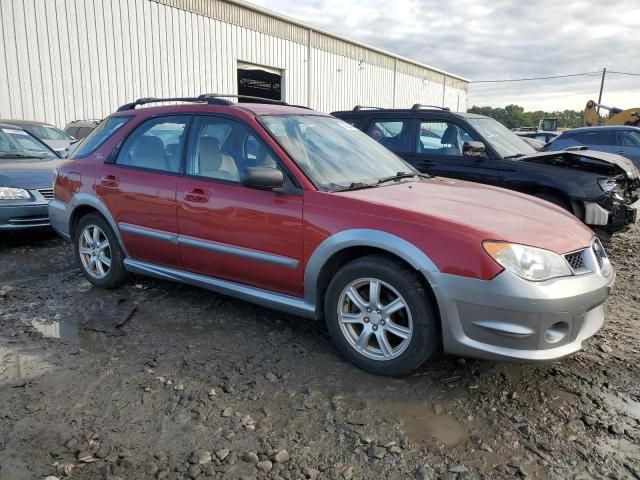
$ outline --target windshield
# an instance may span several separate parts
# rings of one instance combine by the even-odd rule
[[[513,133],[497,121],[490,118],[471,118],[467,120],[480,134],[497,152],[501,157],[506,158],[529,155],[537,152],[534,149]]]
[[[332,117],[305,115],[293,115],[291,116],[269,116],[259,117],[260,121],[318,188],[322,190],[333,190],[360,184],[371,184],[383,178],[394,176],[401,172],[417,173],[412,167],[388,150],[354,127],[343,121]]]
[[[0,160],[10,158],[18,158],[22,157],[29,158],[57,158],[57,155],[39,140],[24,130],[16,128],[0,128]]]
[[[72,138],[64,132],[52,126],[46,125],[24,125],[23,128],[38,138],[42,140],[63,140],[68,141]]]

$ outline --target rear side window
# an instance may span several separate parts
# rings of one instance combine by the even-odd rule
[[[111,117],[105,120],[88,135],[69,157],[72,158],[81,158],[93,152],[114,133],[125,124],[129,121],[131,117],[125,116],[118,116],[116,117]]]
[[[636,131],[618,131],[618,144],[624,146],[640,147],[640,132]]]
[[[579,133],[575,135],[575,139],[577,143],[584,145],[611,145],[613,144],[611,132],[609,131],[602,131],[600,132],[591,132]]]
[[[80,130],[76,127],[70,127],[64,130],[70,135],[77,139],[79,138],[78,135],[78,130]]]
[[[175,173],[179,172],[181,159],[185,141],[184,135],[190,116],[186,115],[160,117],[148,120],[141,125],[128,137],[116,159],[116,164],[121,165]]]
[[[412,144],[411,120],[374,120],[368,128],[366,133],[372,138],[385,147],[394,152],[399,152],[404,153],[413,151]]]
[[[77,134],[76,138],[81,139],[86,138],[93,130],[93,128],[89,127],[81,127],[77,129]]]
[[[463,144],[467,141],[473,141],[473,139],[462,127],[450,122],[437,120],[435,121],[424,121],[420,123],[419,134],[417,141],[417,151],[421,153],[451,156],[462,157]]]

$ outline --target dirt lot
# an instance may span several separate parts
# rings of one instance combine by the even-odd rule
[[[535,366],[489,363],[440,355],[415,374],[399,380],[371,376],[356,369],[337,355],[322,326],[201,290],[146,278],[133,278],[125,288],[108,292],[92,288],[76,270],[69,246],[51,234],[7,236],[0,238],[0,479],[12,480],[54,477],[79,479],[212,478],[336,479],[625,478],[640,479],[640,228],[616,238],[608,250],[619,273],[615,290],[607,305],[607,326],[579,354],[554,364]]]

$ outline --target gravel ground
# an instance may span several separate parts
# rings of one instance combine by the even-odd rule
[[[109,292],[93,288],[76,270],[69,246],[51,234],[2,235],[0,242],[0,480],[55,478],[92,479],[432,479],[536,478],[581,479],[640,479],[640,281],[640,227],[617,237],[608,249],[619,277],[607,306],[607,325],[575,356],[553,364],[534,366],[474,361],[439,354],[414,375],[400,379],[380,378],[359,371],[337,355],[322,325],[248,304],[202,290],[141,277],[134,278],[123,288]]]

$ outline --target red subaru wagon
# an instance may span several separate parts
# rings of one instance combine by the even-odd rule
[[[102,122],[58,168],[49,219],[56,230],[72,243],[83,274],[92,284],[109,289],[122,285],[128,272],[196,285],[279,310],[324,321],[339,351],[357,366],[375,374],[406,375],[428,359],[441,342],[445,351],[456,355],[510,361],[550,361],[576,352],[604,323],[603,307],[615,276],[604,249],[592,232],[567,212],[544,201],[515,192],[469,182],[425,176],[354,127],[334,117],[305,108],[270,104],[234,104],[217,95],[185,99],[171,106],[148,106],[167,99],[144,99],[125,105]]]

